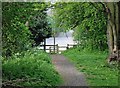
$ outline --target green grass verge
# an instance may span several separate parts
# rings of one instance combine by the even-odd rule
[[[24,56],[16,55],[18,56],[14,55],[11,59],[7,60],[6,61],[4,57],[2,60],[2,71],[3,83],[4,85],[8,85],[9,83],[9,85],[20,86],[24,87],[26,86],[32,88],[40,87],[44,88],[44,87],[46,88],[46,86],[51,86],[53,88],[53,86],[56,86],[62,83],[62,80],[60,76],[55,70],[53,65],[52,65],[50,56],[45,53],[42,51],[35,49],[31,50],[30,50],[26,52],[24,52]]]
[[[89,86],[118,86],[118,69],[116,65],[110,65],[110,66],[106,63],[106,59],[104,58],[106,58],[108,54],[106,52],[102,52],[96,51],[90,52],[86,50],[84,51],[85,50],[80,51],[77,49],[70,49],[62,53],[64,54],[64,55],[70,59],[70,61],[74,62],[74,63],[78,70],[84,73],[85,73],[87,80]]]

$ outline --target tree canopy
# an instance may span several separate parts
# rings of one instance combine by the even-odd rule
[[[2,27],[3,36],[2,34],[3,48],[3,56],[10,56],[10,55],[15,53],[20,52],[27,49],[35,42],[36,44],[36,37],[37,38],[39,38],[39,36],[42,36],[41,39],[42,40],[43,35],[45,37],[48,37],[48,33],[42,34],[49,29],[46,18],[47,16],[45,11],[46,11],[49,4],[47,4],[43,2],[35,2],[37,3],[29,2],[3,2],[2,5],[2,13],[3,17],[2,19],[2,23],[3,29]],[[29,28],[37,30],[36,33],[32,33],[34,32],[28,29],[31,29]],[[40,43],[41,41],[38,41],[37,40],[37,44],[38,42]],[[34,37],[32,40],[33,35]],[[34,19],[34,24],[33,22]],[[38,19],[39,18],[41,19]]]
[[[56,18],[56,26],[63,28],[66,30],[73,29],[74,31],[74,38],[78,41],[80,42],[83,47],[87,47],[91,49],[98,49],[102,50],[107,48],[107,40],[106,36],[107,22],[107,18],[105,13],[99,10],[103,9],[103,6],[101,4],[97,3],[92,4],[94,3],[82,2],[60,2],[55,4],[54,15],[52,16],[56,16],[53,18]],[[95,8],[94,4],[98,4],[97,5],[99,9]]]

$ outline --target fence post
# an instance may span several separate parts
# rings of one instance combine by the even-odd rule
[[[59,53],[59,47],[57,43],[56,47],[57,45],[57,53]]]
[[[51,54],[51,47],[49,47],[49,51]]]
[[[69,45],[68,43],[66,49],[69,49]]]
[[[44,51],[46,51],[46,38],[44,38]]]

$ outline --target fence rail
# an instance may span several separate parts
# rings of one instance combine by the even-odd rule
[[[39,45],[44,47],[48,46],[50,48],[46,48],[45,50],[49,50],[49,53],[58,53],[64,51],[63,48],[66,50],[77,45],[72,44],[67,44],[67,46],[58,46],[58,44],[54,45]],[[62,49],[62,50],[61,51],[61,49]]]

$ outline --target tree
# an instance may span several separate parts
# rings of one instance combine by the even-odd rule
[[[67,2],[64,2],[60,3],[56,3],[55,6],[56,7],[55,9],[56,21],[58,22],[56,25],[65,29],[66,30],[75,28],[75,38],[82,43],[83,43],[83,47],[86,47],[85,44],[90,44],[94,49],[97,45],[99,49],[101,45],[103,47],[103,49],[107,48],[106,45],[108,40],[109,53],[109,57],[108,59],[112,57],[113,55],[114,59],[119,60],[118,58],[120,57],[119,55],[120,51],[120,39],[119,35],[120,29],[119,24],[120,26],[120,19],[119,15],[120,7],[120,2],[99,2],[95,3],[91,2],[88,3],[84,2],[76,3],[71,2],[65,3]],[[107,39],[106,40],[106,35],[107,35]],[[107,31],[107,34],[105,32]],[[116,55],[117,53],[117,57]]]
[[[106,28],[107,30],[106,24],[107,26],[107,18],[104,13],[100,11],[95,7],[94,6],[92,3],[86,2],[71,2],[65,3],[67,2],[64,2],[60,3],[56,3],[55,5],[56,9],[55,7],[54,12],[55,13],[54,15],[56,19],[56,26],[59,27],[63,28],[65,30],[74,29],[74,38],[78,41],[80,41],[81,46],[84,48],[89,48],[90,50],[93,49],[105,50],[107,47]],[[101,9],[103,9],[102,5],[99,3],[95,3],[93,4],[97,4],[97,6]]]
[[[48,5],[43,2],[38,2],[34,3],[30,2],[3,2],[2,5],[2,42],[3,47],[2,54],[5,58],[6,55],[6,57],[11,56],[11,55],[16,53],[21,52],[30,48],[32,43],[34,42],[30,39],[31,33],[31,32],[28,27],[27,25],[26,27],[26,22],[30,20],[33,16],[38,13],[38,10],[43,12],[47,7],[47,6]]]
[[[46,38],[49,38],[51,36],[51,32],[52,30],[50,26],[50,23],[49,25],[47,19],[47,15],[46,11],[41,12],[43,11],[38,11],[38,13],[29,20],[29,24],[30,22],[29,27],[29,28],[32,34],[31,39],[33,39],[35,41],[35,45],[37,46],[42,42],[44,42],[42,41]]]
[[[105,4],[107,8],[106,9],[107,14],[108,12],[107,16],[108,14],[108,22],[107,27],[108,35],[107,33],[108,39],[109,53],[109,58],[107,59],[111,59],[112,57],[110,56],[114,56],[113,61],[115,59],[119,61],[120,61],[120,56],[119,55],[120,51],[119,53],[120,47],[120,35],[119,37],[120,33],[119,34],[120,30],[120,25],[119,27],[120,23],[120,16],[119,18],[120,10],[120,4],[119,6],[120,2],[110,2]]]

